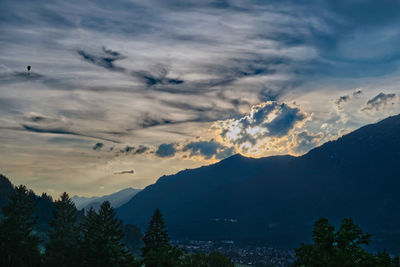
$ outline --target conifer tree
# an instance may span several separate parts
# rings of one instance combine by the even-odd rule
[[[142,256],[144,259],[150,250],[156,251],[169,246],[169,239],[168,232],[165,225],[163,217],[159,209],[157,208],[154,213],[148,226],[147,230],[143,239],[144,245],[142,249]]]
[[[83,234],[81,246],[84,257],[83,261],[85,266],[130,266],[135,264],[133,257],[122,243],[121,241],[123,237],[122,223],[115,215],[115,211],[111,206],[110,202],[106,201],[101,206],[98,214],[92,209],[90,209],[87,215],[86,220],[82,228]]]
[[[81,234],[82,238],[80,242],[81,257],[82,265],[95,266],[96,260],[98,255],[96,250],[97,244],[100,234],[99,224],[97,215],[93,208],[91,207],[86,214],[85,219],[81,227]]]
[[[37,218],[33,216],[35,209],[33,200],[34,194],[32,191],[28,191],[25,186],[21,185],[15,188],[14,193],[10,196],[8,205],[3,208],[3,217],[0,223],[0,266],[39,266],[40,262],[39,239],[33,232],[33,227],[35,226]]]
[[[49,235],[50,240],[46,245],[46,266],[69,266],[77,264],[78,248],[77,250],[78,242],[78,230],[76,224],[76,215],[77,211],[75,206],[68,194],[65,192],[61,195],[60,199],[55,202],[55,208],[53,212],[54,219],[50,223],[51,228]]]
[[[177,247],[169,244],[169,240],[168,232],[165,225],[163,217],[159,209],[157,208],[154,213],[150,222],[147,230],[143,239],[144,245],[142,249],[142,253],[143,261],[146,267],[166,267],[183,266],[182,263],[184,258],[183,251]]]

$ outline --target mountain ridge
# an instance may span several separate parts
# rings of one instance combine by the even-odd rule
[[[236,155],[214,164],[190,170],[185,170],[173,175],[163,176],[154,184],[147,187],[129,201],[117,209],[119,215],[124,221],[145,227],[151,213],[156,207],[160,208],[169,224],[171,234],[174,238],[233,239],[239,242],[262,242],[269,245],[285,247],[293,247],[307,240],[314,221],[320,217],[327,217],[336,224],[344,217],[352,217],[375,236],[375,248],[384,247],[400,252],[400,214],[394,211],[400,204],[399,183],[400,171],[397,167],[400,160],[400,114],[385,119],[377,123],[364,126],[334,141],[330,141],[299,157],[287,156],[276,156],[255,159]]]
[[[117,208],[124,204],[128,201],[136,194],[142,190],[140,189],[135,189],[131,187],[126,188],[108,195],[88,197],[80,197],[76,195],[71,198],[78,210],[83,209],[88,209],[92,206],[96,211],[103,201],[109,201],[112,207]]]

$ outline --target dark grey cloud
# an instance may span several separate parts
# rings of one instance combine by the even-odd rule
[[[373,110],[378,111],[385,107],[386,106],[391,104],[393,105],[394,104],[394,100],[396,96],[396,94],[395,93],[391,93],[387,94],[381,92],[378,95],[367,101],[366,105],[360,110],[365,111],[371,111]]]
[[[171,144],[160,144],[155,153],[157,156],[165,158],[166,157],[170,157],[174,156],[176,152],[176,148],[174,144],[170,143]]]
[[[137,123],[138,126],[142,128],[146,128],[153,127],[157,126],[171,124],[175,122],[170,119],[164,118],[160,118],[147,114],[143,114],[139,119]]]
[[[264,123],[263,126],[267,128],[269,132],[268,135],[270,136],[281,137],[287,134],[290,130],[294,128],[294,125],[298,122],[302,121],[306,118],[305,114],[301,112],[299,108],[293,108],[286,105],[282,103],[280,106],[280,111],[277,117],[270,122]]]
[[[165,115],[152,115],[148,113],[143,114],[137,119],[136,124],[139,128],[148,128],[168,125],[172,126],[181,124],[197,122],[211,122],[218,119],[226,118],[232,116],[238,112],[232,109],[221,109],[217,107],[213,108],[200,107],[193,105],[179,102],[167,101],[160,101],[161,103],[180,110],[188,115],[189,119],[173,119]],[[174,131],[166,128],[166,131],[170,131],[172,132]]]
[[[133,155],[142,154],[149,151],[150,149],[149,147],[144,145],[140,145],[136,147],[137,146],[128,146],[128,145],[124,147],[126,148],[119,149],[119,152],[118,150],[117,155],[125,154],[129,154]]]
[[[4,72],[0,73],[0,83],[10,83],[19,82],[38,81],[43,80],[47,77],[46,76],[36,72],[30,71],[31,72],[25,71],[7,71],[9,72]]]
[[[348,102],[350,100],[350,96],[346,95],[342,96],[339,97],[339,98],[335,100],[335,104],[339,110],[340,108],[341,110],[341,104]]]
[[[48,117],[40,114],[33,113],[29,113],[23,118],[27,121],[37,123],[46,123],[57,122],[57,120],[53,118]]]
[[[103,46],[102,51],[105,54],[100,56],[81,50],[76,51],[81,57],[84,60],[95,65],[102,67],[109,70],[124,73],[133,77],[142,82],[149,87],[157,86],[172,85],[179,85],[185,82],[181,79],[167,76],[169,72],[168,67],[160,63],[157,64],[151,68],[151,71],[145,70],[131,71],[124,68],[115,65],[115,61],[125,59],[125,57],[121,55],[121,53],[107,48]]]
[[[104,144],[99,142],[95,144],[92,149],[95,150],[101,150],[104,146]]]
[[[107,49],[104,45],[102,48],[104,52],[105,53],[116,58],[120,57],[121,55],[121,53],[110,49]]]
[[[81,134],[71,131],[67,129],[59,128],[42,128],[35,126],[31,126],[22,124],[22,126],[25,130],[38,133],[46,133],[57,134],[76,135],[81,135]]]
[[[169,77],[169,67],[163,64],[159,63],[152,67],[150,71],[145,70],[133,71],[130,72],[131,75],[141,81],[145,84],[150,87],[157,86],[174,85],[172,86],[180,85],[184,83],[184,80],[180,79],[176,77]]]
[[[33,125],[21,124],[21,125],[23,129],[21,130],[25,130],[29,132],[40,133],[56,134],[77,136],[86,137],[102,140],[117,143],[121,143],[117,140],[115,140],[103,137],[86,134],[64,128],[52,128]],[[20,130],[22,129],[15,128],[11,128],[14,130]]]
[[[149,147],[142,145],[138,145],[140,146],[136,149],[135,153],[138,154],[142,154],[149,150]]]
[[[363,91],[360,89],[359,89],[355,91],[354,90],[353,95],[355,97],[363,94]]]
[[[201,141],[191,142],[185,145],[182,150],[183,152],[190,151],[190,156],[195,156],[200,155],[204,157],[206,159],[211,159],[214,155],[216,159],[222,159],[230,156],[233,155],[234,149],[233,147],[227,147],[211,139],[212,140],[206,141]]]
[[[161,70],[157,72],[159,73],[151,73],[148,71],[132,71],[131,74],[134,77],[140,80],[146,84],[147,86],[166,85],[170,84],[171,85],[178,85],[183,83],[185,82],[181,79],[177,78],[170,78],[166,76],[169,73],[164,69],[159,69]]]
[[[117,175],[128,174],[134,174],[135,173],[134,170],[128,170],[124,171],[116,172],[113,174]]]
[[[89,53],[82,50],[78,50],[77,52],[80,57],[87,62],[91,63],[100,67],[113,71],[121,72],[125,72],[125,69],[122,67],[116,66],[114,62],[123,58],[118,52],[114,52],[110,50],[107,50],[103,48],[106,55],[104,56],[99,56],[92,54]]]

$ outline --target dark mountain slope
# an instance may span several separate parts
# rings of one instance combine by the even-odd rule
[[[144,227],[154,209],[158,206],[164,214],[172,236],[176,238],[221,239],[231,239],[248,243],[254,242],[291,248],[308,239],[314,221],[321,216],[327,217],[334,222],[338,222],[344,217],[353,217],[360,226],[369,231],[375,236],[374,242],[375,248],[385,247],[396,252],[400,251],[400,213],[398,209],[400,205],[400,116],[393,116],[378,123],[365,126],[335,141],[329,142],[300,157],[282,156],[253,159],[235,155],[216,164],[192,170],[186,170],[174,175],[161,177],[155,184],[148,187],[118,209],[119,214],[126,223],[134,223]]]
[[[35,212],[34,214],[37,218],[35,229],[38,235],[42,240],[46,240],[47,236],[45,235],[49,228],[49,222],[53,217],[52,211],[54,207],[54,203],[52,197],[44,193],[40,196],[36,195],[32,190],[29,190],[29,193],[35,205]],[[14,193],[14,186],[9,180],[6,176],[0,174],[0,219],[2,215],[2,208],[7,205],[9,200],[9,196]]]
[[[1,174],[0,175],[0,214],[2,213],[1,208],[8,203],[8,199],[10,195],[14,192],[14,188],[12,184],[8,179],[7,177]]]

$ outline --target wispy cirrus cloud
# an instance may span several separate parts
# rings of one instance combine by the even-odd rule
[[[104,48],[103,49],[103,50],[106,55],[101,56],[97,56],[89,53],[82,50],[78,50],[77,52],[81,57],[84,60],[90,63],[109,70],[114,71],[124,72],[125,70],[124,68],[116,66],[114,62],[118,60],[123,59],[118,52],[113,52],[112,50],[108,50]]]
[[[178,1],[172,0],[130,1],[120,0],[112,2],[98,1],[13,1],[5,0],[0,3],[0,43],[0,114],[2,154],[14,159],[22,149],[27,157],[42,155],[43,148],[55,155],[37,163],[44,170],[47,164],[60,165],[56,158],[65,158],[75,166],[76,176],[88,177],[87,190],[107,172],[109,181],[131,186],[129,175],[113,176],[117,170],[129,170],[132,159],[141,163],[135,170],[139,176],[151,182],[155,175],[171,168],[179,169],[219,159],[238,152],[259,156],[281,153],[301,154],[322,142],[336,137],[346,129],[352,129],[400,111],[397,101],[397,74],[400,58],[398,49],[400,20],[397,12],[400,4],[395,2],[329,0],[325,1],[244,1],[238,0],[216,1]],[[18,177],[59,176],[64,185],[74,180],[64,171],[45,172],[30,164],[22,175],[20,166],[12,166]],[[13,161],[2,158],[1,165],[12,165]],[[81,154],[70,156],[72,149]],[[28,76],[27,65],[33,66]],[[93,150],[95,143],[104,144]],[[147,162],[156,162],[152,169]]]
[[[377,111],[384,107],[388,105],[394,105],[395,103],[396,94],[394,93],[390,93],[386,94],[381,92],[382,93],[380,93],[371,99],[368,100],[366,104],[361,110],[364,111],[373,111],[373,110]]]

